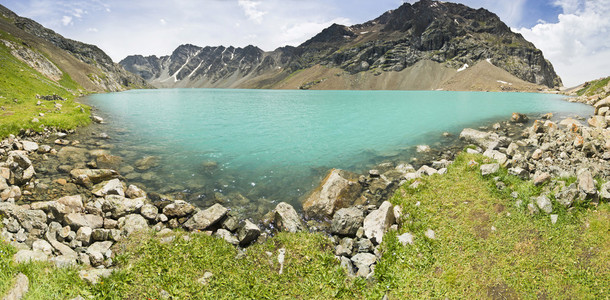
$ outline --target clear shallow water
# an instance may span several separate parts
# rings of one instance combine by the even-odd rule
[[[280,201],[288,201],[298,206],[298,198],[308,191],[328,169],[334,167],[360,172],[382,161],[407,161],[417,144],[441,145],[443,131],[458,135],[462,129],[507,119],[513,111],[535,115],[552,112],[557,116],[592,114],[590,107],[561,100],[563,96],[523,93],[450,92],[430,91],[312,91],[193,89],[170,89],[166,90],[141,90],[88,96],[83,102],[96,107],[108,123],[105,129],[112,138],[109,142],[116,145],[113,153],[125,157],[127,163],[147,155],[161,156],[161,165],[152,171],[162,177],[153,179],[148,176],[131,175],[132,180],[165,192],[182,191],[188,193],[193,201],[206,205],[216,201],[233,202],[245,212],[252,212]],[[247,198],[249,203],[237,196],[236,191]]]

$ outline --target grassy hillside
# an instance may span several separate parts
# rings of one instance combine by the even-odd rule
[[[0,268],[0,296],[8,287],[7,280],[20,271],[32,280],[26,299],[72,298],[78,295],[100,299],[160,299],[169,295],[176,299],[198,298],[321,299],[337,298],[348,299],[381,299],[385,294],[390,299],[430,298],[453,299],[476,298],[506,299],[561,298],[606,298],[610,289],[610,204],[603,203],[596,207],[581,203],[569,210],[555,206],[553,211],[559,216],[555,225],[546,214],[530,215],[525,207],[516,205],[518,199],[528,204],[530,197],[540,193],[540,188],[500,171],[499,177],[508,187],[498,192],[493,178],[480,176],[478,166],[469,167],[468,161],[474,160],[481,164],[487,160],[481,156],[461,154],[445,175],[436,175],[423,179],[417,189],[410,188],[408,183],[397,191],[391,201],[402,206],[405,215],[400,232],[390,232],[384,239],[381,258],[375,269],[375,280],[347,277],[335,259],[332,244],[325,236],[318,234],[279,234],[263,243],[252,246],[242,254],[223,240],[201,234],[178,233],[174,240],[163,242],[159,236],[143,235],[123,243],[116,249],[121,270],[96,285],[89,285],[78,278],[76,269],[58,270],[43,264],[16,265],[9,260],[15,249],[0,244]],[[413,245],[401,245],[396,235],[409,231],[415,236]],[[287,249],[282,275],[277,258],[280,247]],[[429,229],[435,230],[435,239],[426,238],[423,233]],[[207,272],[213,274],[205,283],[197,282]],[[517,200],[509,195],[514,191],[519,193]]]
[[[591,96],[597,94],[606,94],[608,93],[604,91],[604,87],[608,85],[610,81],[610,77],[605,77],[607,78],[603,78],[591,81],[584,84],[581,89],[580,89],[575,93],[579,96]]]
[[[62,129],[69,129],[90,123],[89,114],[89,108],[74,102],[73,99],[82,92],[81,86],[72,80],[68,74],[62,70],[62,79],[54,81],[46,77],[11,54],[11,50],[5,43],[0,43],[0,69],[2,73],[0,77],[0,138],[8,135],[17,133],[22,129],[30,128],[39,131],[46,127],[54,127]],[[68,100],[64,101],[48,101],[36,99],[37,95],[57,95]],[[0,39],[23,45],[22,41],[0,30]],[[59,110],[55,108],[55,102],[63,106]],[[39,119],[38,123],[31,122],[35,118]],[[37,101],[41,101],[42,105],[37,105]]]

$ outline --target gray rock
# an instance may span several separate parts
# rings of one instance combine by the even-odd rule
[[[113,242],[111,241],[104,241],[102,242],[96,242],[87,248],[86,252],[89,253],[94,252],[98,252],[103,254],[107,252],[111,247],[113,244]]]
[[[350,258],[353,263],[353,264],[358,270],[363,269],[369,269],[371,265],[375,263],[377,259],[377,258],[374,254],[368,253],[359,253]]]
[[[489,132],[484,132],[469,128],[466,128],[461,132],[459,138],[471,143],[475,144],[485,149],[491,148],[492,149],[498,146],[500,138],[498,134]]]
[[[558,220],[558,215],[556,214],[551,214],[550,217],[552,224],[556,224],[557,220]]]
[[[494,163],[492,164],[485,164],[480,166],[481,174],[484,176],[497,173],[499,170],[500,166],[498,163]]]
[[[56,202],[61,204],[69,208],[70,208],[71,212],[82,212],[84,211],[84,207],[82,197],[81,195],[74,195],[70,196],[65,196],[60,198],[56,200]]]
[[[145,191],[134,185],[129,185],[128,189],[125,192],[126,196],[133,199],[136,198],[144,198],[147,196]]]
[[[91,239],[94,241],[104,241],[108,239],[109,237],[109,230],[107,229],[98,228],[93,230],[91,235]]]
[[[534,204],[533,203],[529,203],[527,206],[528,210],[529,211],[531,215],[537,214],[539,211],[538,207]]]
[[[239,244],[239,240],[234,236],[233,236],[231,232],[225,229],[219,229],[213,234],[216,236],[222,238],[229,243],[233,245],[237,245]]]
[[[32,250],[42,252],[49,256],[52,255],[53,251],[53,247],[47,241],[43,240],[37,240],[32,243]]]
[[[545,196],[543,195],[536,198],[536,203],[539,208],[546,213],[549,214],[552,212],[552,205],[551,201]]]
[[[378,209],[370,213],[366,217],[364,220],[364,230],[365,236],[372,240],[379,245],[382,242],[383,236],[390,226],[395,223],[395,218],[393,212],[393,207],[391,203],[385,200]]]
[[[341,256],[351,256],[353,252],[354,248],[354,239],[345,237],[347,238],[342,238],[339,244],[336,248],[336,255]],[[372,242],[371,245],[372,247]]]
[[[556,200],[557,202],[565,207],[570,207],[577,196],[579,192],[578,191],[575,184],[574,183],[566,187],[560,192],[555,195]]]
[[[73,267],[77,265],[77,257],[71,256],[61,255],[48,259],[58,268],[68,268]]]
[[[366,238],[361,238],[357,240],[354,246],[355,246],[355,251],[359,253],[365,253],[372,252],[374,248],[374,246],[371,240]]]
[[[538,186],[546,183],[550,181],[551,179],[551,175],[548,173],[542,173],[534,178],[533,182],[535,186]]]
[[[359,229],[363,224],[364,219],[364,215],[362,211],[354,207],[344,208],[340,209],[334,214],[331,227],[331,233],[336,234],[354,237]]]
[[[155,205],[149,204],[144,204],[140,209],[140,214],[146,218],[150,220],[154,220],[157,218],[158,214],[158,209]]]
[[[189,203],[185,201],[181,200],[177,200],[172,203],[168,205],[163,208],[163,214],[171,218],[175,217],[176,218],[184,217],[190,215],[195,209],[195,207]]]
[[[505,154],[495,150],[488,149],[482,154],[485,156],[495,160],[500,164],[503,165],[507,162],[508,158]]]
[[[238,236],[239,244],[243,246],[248,244],[256,240],[260,234],[260,230],[258,226],[250,221],[245,219],[244,224],[238,231]]]
[[[135,166],[138,170],[145,171],[155,167],[159,165],[160,158],[156,156],[147,156],[143,158],[137,161],[136,160]]]
[[[85,178],[91,182],[91,183],[96,184],[108,180],[116,178],[119,176],[118,172],[114,170],[108,169],[75,169],[70,172],[71,177],[78,180],[81,178]]]
[[[17,263],[26,263],[32,261],[32,262],[37,261],[47,261],[48,259],[48,255],[41,251],[24,250],[20,250],[13,256],[13,260]]]
[[[197,280],[197,282],[203,285],[207,285],[213,276],[213,273],[209,272],[205,272],[203,276]]]
[[[605,182],[607,183],[602,184],[599,195],[601,199],[602,200],[606,201],[610,201],[610,182]]]
[[[138,214],[131,214],[124,217],[119,223],[119,229],[121,229],[125,236],[128,236],[134,232],[148,230],[148,223],[145,218]]]
[[[308,216],[318,218],[330,218],[336,210],[346,207],[350,207],[357,199],[361,190],[361,185],[356,181],[349,180],[344,176],[346,172],[336,169],[332,169],[326,177],[322,181],[319,187],[312,192],[303,203],[303,210]]]
[[[526,170],[520,167],[513,167],[515,168],[510,168],[508,169],[508,173],[511,175],[517,176],[523,179],[528,179],[529,177],[529,172]]]
[[[88,252],[88,253],[91,266],[96,267],[103,265],[104,261],[104,257],[102,253],[95,251]]]
[[[23,150],[29,152],[34,152],[38,151],[39,147],[39,146],[37,143],[29,141],[22,141]]]
[[[113,270],[111,269],[86,269],[88,270],[83,270],[79,271],[79,276],[80,278],[89,282],[92,284],[97,284],[100,279],[100,278],[104,278],[108,277],[112,274]]]
[[[84,226],[86,227],[80,227],[76,233],[76,240],[82,241],[84,245],[89,245],[89,244],[91,241],[91,236],[93,231],[92,228],[88,227]]]
[[[341,268],[345,270],[348,276],[352,277],[355,276],[355,273],[354,273],[352,261],[348,258],[344,256],[341,256],[340,259],[340,264]]]
[[[205,230],[209,227],[216,224],[223,218],[224,218],[228,211],[225,207],[217,203],[210,207],[204,210],[200,211],[196,213],[189,219],[184,223],[184,227],[189,230]]]
[[[65,216],[64,219],[65,224],[69,225],[73,231],[77,231],[81,227],[89,227],[93,229],[102,228],[103,224],[103,218],[97,215],[89,214],[70,213]]]
[[[114,179],[102,182],[94,186],[91,191],[93,194],[99,197],[103,197],[107,195],[114,195],[125,196],[122,183],[119,179]]]
[[[129,199],[119,195],[107,195],[102,203],[102,208],[104,212],[110,212],[113,218],[117,219],[128,214],[133,214],[138,212],[143,205],[144,207],[144,202],[142,198],[134,199]]]
[[[590,171],[585,169],[580,171],[577,177],[578,186],[578,190],[588,195],[595,195],[597,192],[595,185],[595,182],[592,175]]]
[[[43,210],[20,210],[15,214],[15,218],[19,221],[20,225],[28,232],[30,232],[35,229],[41,230],[45,230],[47,227],[47,217]]]
[[[414,244],[414,237],[410,232],[409,234],[408,232],[398,236],[398,241],[403,245],[410,245]]]
[[[280,231],[294,232],[303,231],[307,230],[305,226],[298,215],[296,211],[290,204],[284,202],[280,202],[276,207],[273,212],[274,212],[274,223]]]
[[[436,239],[435,233],[434,230],[430,229],[427,229],[427,230],[424,235],[429,239],[433,240]]]
[[[232,232],[235,232],[239,227],[239,222],[238,218],[229,214],[222,222],[222,228],[223,228]]]

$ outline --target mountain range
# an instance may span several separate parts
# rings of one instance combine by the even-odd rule
[[[543,53],[519,34],[514,32],[494,14],[484,9],[473,9],[461,4],[428,0],[422,0],[414,4],[405,3],[398,8],[387,12],[375,19],[362,24],[347,26],[334,24],[297,47],[287,46],[268,52],[251,45],[244,48],[226,47],[201,47],[189,44],[179,46],[171,55],[159,57],[135,55],[129,56],[118,63],[126,69],[144,78],[152,86],[165,88],[188,87],[322,89],[428,89],[469,90],[538,90],[561,87],[562,83],[549,61],[544,58]]]

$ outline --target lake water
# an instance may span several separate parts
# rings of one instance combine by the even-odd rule
[[[286,201],[300,207],[299,198],[312,189],[329,169],[334,167],[359,172],[385,161],[395,162],[409,161],[417,144],[428,144],[434,148],[453,141],[463,128],[490,124],[495,121],[508,119],[513,111],[535,116],[552,111],[557,117],[571,115],[591,115],[592,109],[585,105],[570,103],[562,100],[563,96],[542,94],[522,93],[451,92],[431,91],[324,91],[189,89],[162,89],[158,90],[136,90],[118,93],[99,94],[86,97],[83,102],[94,106],[107,123],[103,128],[111,137],[109,143],[114,144],[113,154],[120,155],[129,163],[148,155],[160,156],[161,164],[157,167],[142,173],[123,174],[129,181],[163,193],[183,193],[188,199],[204,207],[218,201],[244,214],[259,215],[271,210],[277,202]],[[442,132],[451,132],[455,138],[442,138]]]

